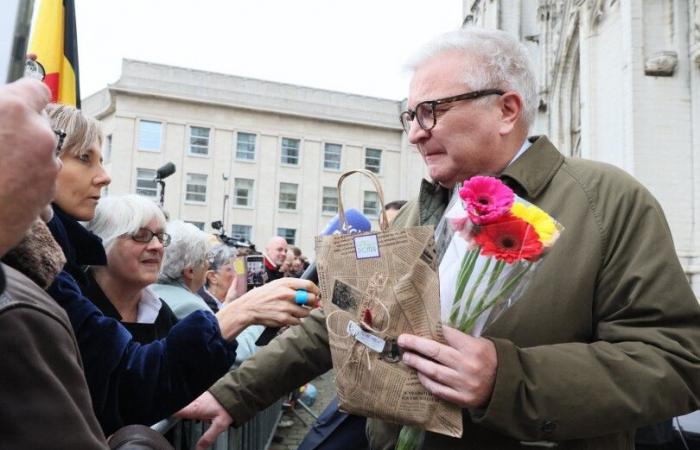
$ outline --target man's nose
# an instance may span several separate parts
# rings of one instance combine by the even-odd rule
[[[408,134],[408,139],[411,144],[416,144],[426,139],[430,136],[430,132],[425,130],[419,125],[418,120],[414,118],[411,122],[410,128]]]

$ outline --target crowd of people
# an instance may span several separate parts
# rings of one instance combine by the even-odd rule
[[[308,264],[300,250],[276,235],[263,250],[264,282],[252,290],[238,268],[245,252],[231,248],[190,224],[167,218],[157,204],[136,195],[100,197],[111,178],[102,165],[100,124],[70,106],[49,105],[49,90],[40,82],[24,79],[0,88],[0,256],[0,342],[6,355],[0,377],[0,433],[7,448],[108,448],[107,436],[121,436],[115,448],[167,448],[168,443],[143,428],[124,428],[133,425],[149,425],[173,414],[213,422],[197,446],[206,449],[228,425],[240,425],[274,401],[332,367],[323,311],[317,308],[319,288],[300,276]],[[401,116],[408,137],[424,158],[431,181],[423,180],[418,198],[388,209],[398,210],[392,228],[437,224],[460,182],[480,174],[497,175],[522,197],[552,212],[567,229],[517,304],[478,339],[444,326],[445,343],[406,334],[398,337],[403,363],[418,372],[420,381],[430,393],[462,407],[465,432],[461,439],[427,432],[424,449],[519,449],[522,442],[556,443],[559,448],[630,449],[635,429],[700,407],[700,308],[680,265],[662,211],[650,193],[629,175],[604,164],[564,157],[545,137],[528,137],[536,106],[535,83],[526,50],[507,33],[467,28],[440,36],[417,54],[406,110]],[[394,450],[399,427],[369,418],[367,436],[370,449]],[[264,327],[288,329],[260,351],[254,343]],[[128,435],[140,442],[130,447]]]

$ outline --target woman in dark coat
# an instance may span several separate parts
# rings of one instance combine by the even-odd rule
[[[132,423],[151,424],[177,411],[200,394],[229,369],[235,358],[235,336],[252,323],[274,326],[296,324],[309,311],[292,303],[296,288],[308,289],[313,300],[319,289],[310,282],[269,285],[238,299],[238,309],[226,309],[215,316],[209,312],[196,311],[174,325],[165,338],[143,345],[135,341],[119,321],[105,316],[81,291],[89,283],[83,267],[106,265],[107,259],[100,239],[77,222],[93,219],[102,189],[112,181],[102,165],[101,150],[102,138],[98,123],[69,106],[50,105],[47,109],[52,127],[66,131],[66,139],[60,156],[63,166],[58,176],[53,220],[48,224],[52,234],[62,248],[67,260],[64,271],[57,276],[49,291],[68,314],[78,342],[95,413],[104,431],[108,435],[121,426]]]

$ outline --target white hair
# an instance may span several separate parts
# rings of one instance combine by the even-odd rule
[[[118,238],[123,235],[135,233],[154,219],[158,222],[158,227],[165,228],[166,220],[162,210],[150,199],[134,194],[118,196],[110,196],[100,200],[96,209],[94,218],[87,224],[87,228],[101,238],[107,254],[111,249]]]
[[[523,99],[523,120],[528,129],[534,122],[537,105],[537,85],[533,67],[527,49],[515,37],[501,30],[486,29],[471,26],[443,34],[426,44],[408,61],[407,68],[412,71],[444,51],[456,51],[463,52],[465,56],[475,59],[475,64],[469,66],[465,74],[464,82],[473,90],[498,89],[517,92]]]
[[[207,259],[209,246],[208,241],[208,234],[202,231],[195,226],[178,220],[167,223],[166,231],[171,237],[170,245],[166,248],[164,260],[158,282],[164,283],[183,282],[183,271],[187,268],[195,268],[204,264]]]
[[[223,244],[219,244],[209,250],[207,254],[209,265],[209,270],[217,271],[223,266],[229,263],[235,255],[232,250],[228,245]],[[208,287],[210,286],[208,277],[205,281],[205,286]]]

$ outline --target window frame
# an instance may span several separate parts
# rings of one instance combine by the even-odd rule
[[[138,132],[136,133],[137,143],[137,150],[140,151],[154,153],[158,153],[162,152],[164,132],[164,126],[165,122],[151,119],[138,119]],[[156,123],[160,125],[160,131],[158,139],[158,149],[145,148],[141,146],[142,141],[141,138],[141,128],[143,123]]]
[[[233,191],[231,197],[232,200],[231,204],[233,208],[248,209],[254,209],[255,199],[254,197],[255,193],[255,179],[239,177],[234,177],[233,184]],[[252,182],[251,186],[248,193],[248,205],[240,205],[236,203],[237,196],[236,187],[236,180],[243,180]]]
[[[236,137],[234,145],[235,145],[234,152],[234,160],[238,162],[253,163],[257,162],[258,146],[258,134],[244,131],[236,131]],[[243,134],[253,136],[253,159],[239,158],[238,155],[238,151],[239,135]]]
[[[136,175],[135,193],[144,197],[158,201],[158,185],[155,179],[156,173],[156,169],[152,169],[140,167],[137,167],[135,177]],[[145,181],[152,182],[155,187],[153,188],[154,192],[153,196],[139,192],[139,189],[144,190],[149,190],[152,188],[143,187],[139,187],[139,181]],[[152,177],[150,180],[148,179],[139,178],[139,171],[147,171],[152,172]]]
[[[188,156],[202,158],[210,158],[210,150],[212,146],[212,128],[204,126],[196,125],[187,125],[187,136],[186,151]],[[207,138],[206,153],[196,153],[192,152],[192,129],[194,128],[205,129],[209,131]]]
[[[185,183],[185,188],[184,190],[185,194],[185,198],[184,200],[186,204],[190,204],[203,205],[207,204],[208,186],[209,177],[208,174],[197,173],[193,172],[186,172],[184,177]],[[188,199],[188,195],[190,194],[188,187],[195,184],[190,183],[190,176],[193,175],[201,176],[205,177],[204,190],[204,201]],[[196,192],[195,192],[192,194],[201,194]]]
[[[302,140],[301,138],[285,137],[280,137],[280,165],[284,167],[293,167],[297,168],[301,167],[301,156]],[[284,162],[283,160],[284,156],[283,152],[285,148],[284,143],[285,140],[295,141],[298,143],[297,152],[297,162],[295,163]]]
[[[246,239],[250,242],[253,242],[253,227],[252,225],[242,224],[231,224],[231,237],[242,236],[239,234],[234,233],[234,227],[238,226],[241,227],[247,227],[249,235],[248,237],[244,236],[241,237],[245,239]]]
[[[111,158],[113,146],[113,133],[108,133],[105,137],[103,144],[103,148],[102,152],[103,156],[103,164],[108,164],[111,162]]]
[[[281,227],[277,227],[277,235],[282,237],[287,241],[288,245],[296,245],[297,239],[297,229],[295,228]],[[293,233],[293,238],[291,243],[288,239],[285,232],[283,234],[282,230],[291,230]]]
[[[277,206],[279,211],[290,212],[297,212],[299,205],[299,183],[283,182],[279,182],[278,193],[278,199]],[[282,185],[296,186],[295,193],[294,208],[292,209],[287,208],[283,208],[281,204],[282,202]]]
[[[331,172],[338,172],[342,171],[342,165],[343,145],[341,144],[330,142],[323,142],[323,170]],[[338,168],[332,168],[326,167],[326,151],[328,145],[337,146],[339,147],[338,154]]]
[[[321,193],[321,214],[324,215],[332,216],[338,213],[338,192],[337,187],[333,186],[322,186]],[[335,191],[334,197],[335,199],[335,211],[328,211],[324,210],[326,197],[325,192],[326,189],[331,189]]]
[[[382,175],[383,171],[383,159],[384,153],[383,149],[371,147],[365,147],[363,167],[376,175]],[[368,153],[370,150],[379,152],[379,166],[377,172],[369,168],[367,164]]]
[[[365,216],[375,218],[379,217],[381,210],[381,206],[379,196],[377,192],[372,190],[364,190],[363,193],[363,203],[362,211]],[[367,194],[373,194],[375,197],[376,207],[375,205],[376,212],[367,212],[367,205],[366,207],[367,199]]]

